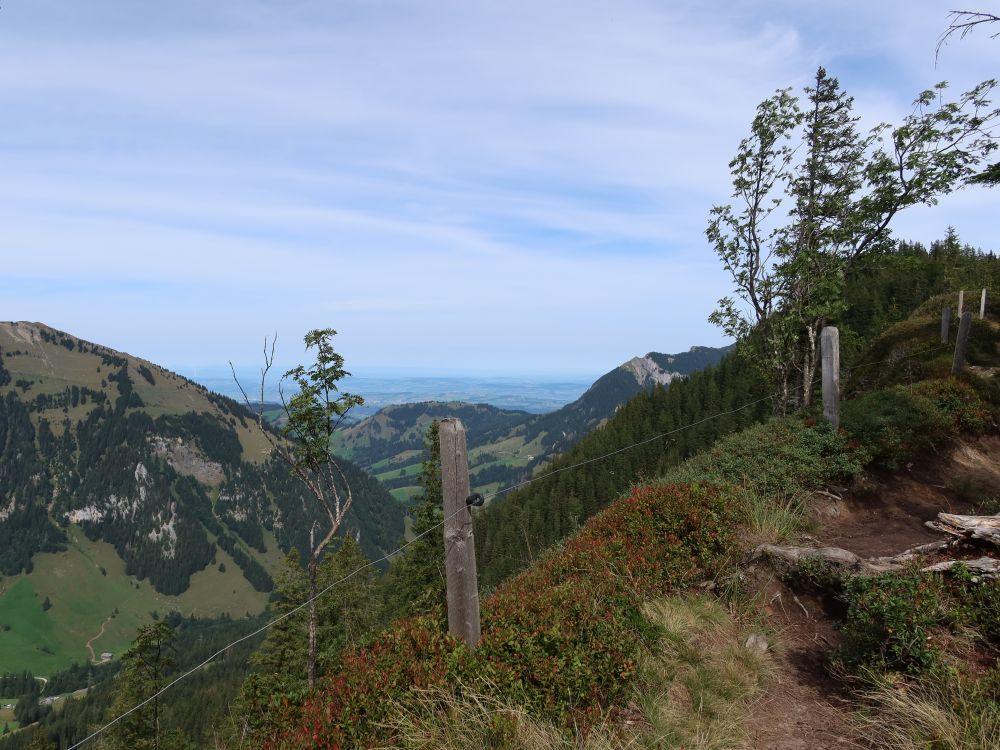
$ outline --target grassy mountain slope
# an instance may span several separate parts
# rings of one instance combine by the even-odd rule
[[[305,548],[314,512],[303,488],[268,451],[246,408],[153,364],[35,323],[1,323],[0,328],[0,663],[7,669],[30,668],[39,672],[91,658],[89,650],[119,652],[153,611],[208,615],[261,612],[271,587],[271,574],[291,547]],[[365,553],[375,557],[394,547],[403,533],[403,510],[375,480],[347,461],[343,468],[356,498],[345,529],[358,534]]]
[[[750,739],[747,699],[767,687],[763,662],[775,663],[743,636],[761,626],[760,605],[743,586],[742,562],[758,542],[791,542],[809,527],[801,499],[811,495],[831,506],[828,489],[863,484],[866,473],[895,469],[905,477],[908,463],[928,450],[940,452],[951,441],[1000,431],[1000,383],[993,369],[975,370],[959,379],[935,376],[944,356],[932,354],[911,357],[922,364],[845,401],[841,431],[809,414],[775,418],[729,435],[692,459],[640,483],[588,521],[580,530],[483,599],[483,637],[474,654],[442,633],[435,617],[401,622],[370,645],[345,656],[343,673],[328,678],[319,694],[286,715],[287,724],[263,744],[274,749],[337,746],[507,748],[531,746],[526,737],[550,736],[558,747],[744,747]],[[940,610],[929,613],[921,598],[941,579],[906,574],[846,586],[845,650],[836,652],[845,664],[892,671],[906,668],[927,651],[926,627],[951,624],[957,636],[979,646],[953,649],[942,635],[943,657],[975,660],[971,683],[931,669],[930,676],[955,690],[983,727],[996,727],[997,711],[987,712],[991,677],[978,661],[983,655],[1000,670],[1000,618],[992,593],[964,579],[941,583]],[[1000,360],[1000,326],[992,320],[976,329],[976,367],[993,368]],[[890,346],[899,359],[928,349],[919,315],[912,335],[901,339],[893,328],[871,348]],[[706,649],[728,649],[728,665],[718,663]],[[718,591],[717,598],[684,594],[693,588]],[[969,735],[970,744],[940,746],[988,748]],[[924,666],[891,679],[925,675]],[[978,622],[978,635],[967,630]]]
[[[472,486],[476,491],[489,493],[526,478],[557,455],[567,450],[636,394],[687,376],[718,363],[730,348],[693,347],[690,351],[672,355],[652,352],[642,357],[637,357],[605,374],[575,401],[554,412],[538,415],[480,404],[427,402],[387,407],[342,431],[337,444],[337,452],[371,471],[398,499],[405,500],[416,495],[424,437],[427,427],[434,418],[458,417],[467,429]]]

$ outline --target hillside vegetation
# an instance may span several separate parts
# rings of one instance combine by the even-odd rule
[[[725,412],[768,396],[752,371],[736,358],[668,390],[641,394],[552,468],[566,470],[535,482],[523,493],[499,498],[476,519],[483,575],[501,581],[496,561],[520,539],[537,546],[531,567],[501,583],[483,601],[483,638],[474,653],[444,634],[438,615],[400,621],[365,647],[344,653],[342,670],[326,678],[319,692],[294,706],[272,707],[267,723],[255,726],[262,745],[277,748],[374,746],[415,747],[740,747],[757,731],[745,718],[755,699],[769,691],[768,673],[779,666],[767,652],[770,633],[756,589],[744,566],[759,543],[794,543],[816,525],[807,515],[805,498],[822,498],[866,480],[869,473],[891,471],[956,439],[997,432],[1000,389],[994,369],[1000,362],[1000,329],[995,318],[973,326],[971,371],[958,380],[947,376],[952,354],[939,341],[939,297],[920,307],[939,260],[919,247],[905,246],[884,262],[909,264],[909,283],[877,274],[857,278],[856,287],[892,285],[895,291],[879,297],[882,328],[852,327],[849,313],[839,322],[855,352],[847,362],[842,428],[836,432],[813,411],[767,419],[767,405],[742,417]],[[845,588],[846,633],[858,633],[830,658],[849,669],[897,670],[902,662],[881,660],[868,633],[884,605],[862,583]],[[527,529],[510,518],[560,518],[572,490],[552,484],[579,472],[595,484],[594,503],[579,510],[578,531],[544,551],[540,523]],[[993,633],[996,613],[983,608],[987,590],[949,586],[945,622],[973,623]],[[662,440],[613,453],[674,426],[689,426],[670,438],[705,427],[701,442],[675,446]],[[973,705],[990,683],[949,681],[945,683]],[[965,270],[980,280],[983,268],[996,273],[996,259],[969,254]],[[723,403],[706,408],[727,376],[746,389],[740,400],[727,385]],[[506,513],[505,542],[490,547],[490,522]],[[976,652],[995,662],[1000,643],[987,634]],[[704,648],[729,649],[727,666],[712,660]],[[747,634],[767,631],[762,649]],[[572,526],[548,532],[553,541],[563,538]],[[863,374],[879,368],[875,382]],[[609,479],[618,469],[626,478]]]
[[[739,585],[741,560],[761,541],[786,541],[804,530],[807,518],[785,501],[831,485],[846,486],[872,466],[893,465],[919,454],[929,443],[996,430],[1000,395],[995,377],[969,376],[967,381],[935,377],[867,392],[845,405],[844,428],[839,432],[807,415],[770,420],[722,439],[712,448],[657,479],[649,478],[587,522],[581,530],[518,576],[499,586],[483,603],[483,638],[474,653],[444,634],[436,617],[401,622],[366,647],[344,656],[344,671],[327,679],[322,690],[272,729],[266,747],[430,746],[447,736],[455,747],[522,747],[526,734],[570,727],[581,741],[591,729],[613,746],[660,746],[667,735],[683,746],[730,747],[743,744],[747,729],[732,725],[732,712],[766,683],[763,656],[730,635],[734,650],[730,689],[711,688],[681,670],[656,672],[650,665],[679,649],[689,669],[713,670],[705,654],[683,656],[683,649],[699,649],[697,618],[679,637],[677,621],[713,604],[673,596],[709,584],[733,610],[706,616],[715,630],[730,633],[753,628],[757,615],[746,610],[751,592]],[[860,599],[875,593],[859,585],[847,590],[848,627],[857,630],[843,658],[893,669],[901,662],[876,662],[862,617],[881,617]],[[972,607],[966,617],[983,618],[989,634],[1000,622],[957,590],[957,606]],[[992,364],[1000,361],[996,323],[979,328],[979,346],[992,341]],[[708,722],[711,730],[735,743],[697,744]],[[454,728],[478,718],[474,726],[459,734]]]
[[[945,668],[973,655],[977,665],[997,663],[996,614],[988,605],[994,595],[965,578],[887,577],[872,588],[812,561],[789,570],[764,564],[760,544],[823,546],[822,533],[847,496],[867,515],[872,482],[914,490],[909,468],[929,454],[946,461],[975,441],[996,441],[1000,390],[994,370],[1000,362],[1000,331],[994,318],[973,327],[971,368],[959,379],[949,377],[951,350],[940,343],[937,321],[949,284],[992,283],[997,259],[971,252],[947,260],[918,246],[906,245],[860,269],[846,291],[859,302],[838,321],[845,342],[843,426],[836,432],[811,409],[773,418],[771,395],[759,371],[738,353],[686,380],[639,394],[533,482],[476,512],[482,586],[483,639],[474,653],[447,635],[436,587],[424,615],[387,622],[401,577],[365,571],[324,605],[343,652],[328,655],[319,689],[309,692],[298,677],[304,620],[293,617],[271,630],[254,659],[259,666],[226,713],[217,713],[212,741],[196,740],[198,746],[293,748],[400,747],[482,748],[768,747],[776,731],[791,731],[817,738],[787,711],[824,711],[809,718],[829,737],[854,732],[855,713],[820,701],[786,660],[782,638],[797,638],[799,624],[776,619],[799,601],[815,614],[808,635],[811,680],[856,702],[890,730],[901,710],[884,686],[901,680],[931,708],[989,733],[991,672],[974,671],[972,680],[955,680]],[[293,563],[286,566],[274,612],[285,612],[302,598],[301,570]],[[1000,486],[957,480],[948,497],[987,503]],[[912,634],[929,632],[943,645],[931,652],[907,650]],[[926,589],[935,597],[913,622],[904,603]],[[903,550],[878,545],[877,521],[863,554],[894,554]],[[906,634],[890,653],[878,648],[888,627]],[[26,747],[36,730],[18,732],[4,750]],[[191,695],[168,705],[183,712]],[[63,735],[80,737],[85,729],[78,724]],[[861,522],[838,534],[857,537]],[[439,565],[427,560],[428,573],[436,579]]]
[[[267,457],[266,444],[245,408],[149,362],[90,343],[37,323],[4,323],[0,325],[0,531],[0,659],[3,669],[30,669],[40,673],[93,658],[88,648],[119,653],[153,611],[205,615],[260,613],[272,587],[272,575],[289,549],[306,547],[312,517],[301,486],[276,459]],[[403,510],[377,482],[347,461],[343,471],[357,498],[346,525],[371,557],[382,556],[403,535]]]
[[[433,420],[452,417],[461,419],[467,429],[472,487],[476,491],[488,494],[528,478],[545,466],[556,456],[566,451],[639,392],[670,384],[718,363],[731,348],[693,347],[690,351],[676,354],[651,352],[642,357],[636,357],[602,376],[575,401],[553,412],[541,415],[501,409],[489,405],[454,402],[427,402],[389,406],[338,434],[337,451],[373,474],[398,498],[405,501],[415,496],[425,433]]]

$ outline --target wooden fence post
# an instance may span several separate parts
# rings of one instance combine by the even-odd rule
[[[987,289],[983,287],[981,295],[980,314],[980,319],[984,319],[985,315],[986,304],[987,294]]]
[[[941,339],[942,343],[947,344],[950,337],[950,329],[952,312],[950,306],[945,306],[942,311],[941,328]]]
[[[964,311],[964,290],[959,291],[958,305],[958,309],[957,313],[960,318]]]
[[[952,370],[952,374],[956,375],[963,369],[965,362],[968,340],[971,324],[972,315],[971,311],[966,311],[961,317],[955,351]]]
[[[470,649],[474,649],[481,635],[478,587],[474,541],[471,512],[466,502],[470,495],[466,433],[460,419],[449,418],[441,420],[439,428],[444,514],[444,539],[449,633],[464,640]]]
[[[821,335],[822,377],[823,415],[833,426],[835,430],[839,428],[839,399],[840,377],[839,340],[839,330],[831,325],[823,328]]]

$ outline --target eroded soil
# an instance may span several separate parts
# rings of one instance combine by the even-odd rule
[[[924,523],[935,518],[938,512],[975,513],[982,498],[1000,495],[1000,437],[989,436],[944,446],[892,472],[882,471],[868,474],[848,488],[829,488],[829,494],[816,493],[810,507],[818,528],[802,542],[806,545],[842,547],[862,557],[889,557],[919,544],[941,540],[945,536],[927,528]],[[872,747],[852,720],[852,703],[841,682],[831,674],[829,657],[839,644],[836,622],[841,614],[836,601],[794,595],[764,566],[751,571],[770,627],[777,633],[774,655],[775,676],[768,691],[752,714],[750,747],[756,750],[817,750]]]

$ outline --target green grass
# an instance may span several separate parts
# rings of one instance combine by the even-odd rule
[[[0,733],[2,733],[5,725],[12,732],[16,731],[19,727],[19,723],[13,718],[13,710],[9,709],[0,709]],[[0,703],[4,701],[4,699],[0,699]]]
[[[459,697],[446,689],[415,690],[416,700],[392,705],[387,723],[395,739],[392,748],[411,750],[438,748],[445,750],[648,750],[686,747],[692,750],[727,750],[747,744],[745,721],[768,679],[772,668],[770,656],[744,646],[747,633],[722,604],[709,598],[688,596],[652,601],[644,609],[645,616],[661,636],[643,655],[635,685],[629,697],[631,723],[626,726],[615,726],[613,721],[599,721],[586,732],[570,738],[554,724],[541,720],[514,702],[467,690]]]
[[[147,581],[140,582],[125,573],[124,564],[109,543],[89,541],[79,529],[70,528],[70,547],[65,553],[36,555],[31,575],[5,579],[6,589],[0,600],[0,623],[9,624],[12,629],[0,633],[0,661],[5,671],[29,670],[38,675],[45,675],[66,667],[73,662],[84,663],[89,657],[85,644],[105,627],[104,633],[91,643],[95,653],[110,651],[117,657],[130,645],[139,626],[152,621],[151,612],[155,610],[161,615],[173,610],[204,617],[227,613],[235,617],[262,611],[268,596],[254,590],[242,575],[236,563],[221,549],[217,551],[217,563],[225,563],[226,573],[220,573],[216,564],[192,576],[190,588],[181,596],[166,596],[155,591]],[[53,607],[44,613],[41,604],[48,596]]]
[[[424,455],[423,450],[406,450],[387,458],[380,460],[367,469],[372,473],[388,472],[394,469],[397,471],[401,468],[415,462],[417,466],[421,465]]]
[[[374,473],[375,478],[380,481],[384,481],[396,478],[400,476],[411,477],[418,476],[421,472],[422,466],[419,462],[405,466],[396,466],[388,470],[378,473]]]
[[[406,504],[407,504],[419,493],[420,489],[418,486],[407,486],[390,490],[390,494],[397,500]]]

